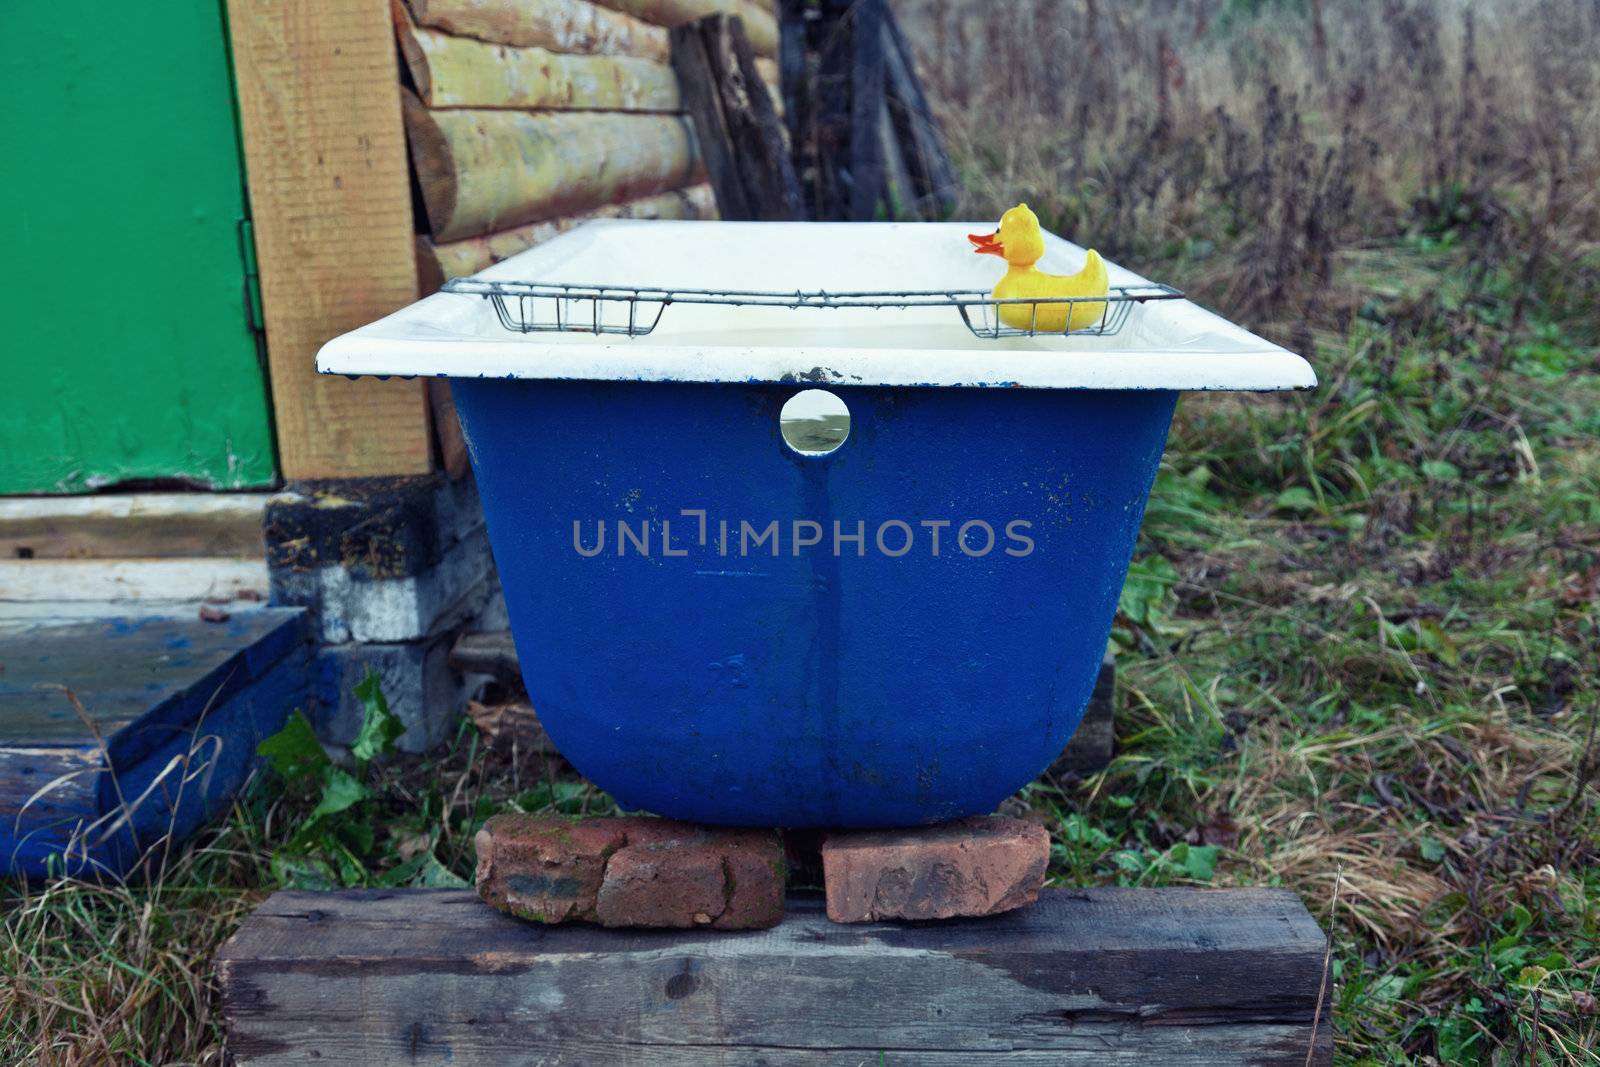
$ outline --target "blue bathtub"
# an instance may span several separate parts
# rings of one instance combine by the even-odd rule
[[[1116,337],[977,339],[946,308],[790,310],[679,304],[627,311],[662,315],[650,335],[507,333],[486,300],[442,293],[327,345],[318,361],[325,372],[451,376],[531,699],[554,743],[575,766],[626,806],[709,823],[827,827],[913,825],[987,812],[1049,765],[1077,726],[1094,682],[1179,391],[1192,389],[1279,390],[1315,384],[1304,361],[1182,300],[1140,306]],[[994,268],[965,255],[964,226],[834,224],[595,223],[494,267],[480,277],[772,290],[816,289],[819,270],[835,289],[931,289],[992,283]],[[782,436],[779,411],[794,394],[821,385],[849,409],[849,438],[825,456],[798,452]],[[1054,239],[1045,269],[1074,270],[1075,247]],[[820,259],[843,239],[862,250],[847,266]]]

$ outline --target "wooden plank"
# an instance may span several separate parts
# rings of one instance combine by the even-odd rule
[[[770,8],[745,0],[596,0],[604,6],[661,26],[677,28],[714,15],[738,16],[742,19],[754,50],[765,57],[777,57],[779,48],[778,26]]]
[[[626,55],[667,62],[669,51],[665,29],[583,0],[405,0],[417,23],[447,33],[505,45],[544,48],[554,52],[601,55]]]
[[[453,400],[448,379],[444,378],[429,379],[427,386],[431,410],[442,467],[452,479],[460,479],[470,471],[470,454]]]
[[[437,244],[427,237],[418,237],[419,268],[425,279],[424,292],[434,292],[446,279],[471,275],[501,260],[548,240],[584,222],[604,218],[676,219],[706,219],[716,217],[716,205],[710,185],[701,184],[684,189],[604,206],[588,212],[449,243]]]
[[[29,604],[56,605],[120,603],[124,605],[244,599],[265,599],[271,588],[265,559],[184,559],[160,558],[111,560],[69,559],[0,560],[0,604],[8,615]]]
[[[266,494],[139,493],[112,495],[0,498],[0,559],[163,558],[202,557],[250,559],[263,557],[262,519]]]
[[[46,873],[53,857],[59,857],[98,816],[97,787],[104,763],[100,749],[86,746],[42,747],[0,745],[0,878],[10,873]]]
[[[960,192],[960,184],[916,72],[913,52],[891,8],[884,8],[882,23],[886,79],[886,98],[899,143],[917,195],[911,206],[919,216],[932,220],[944,219],[955,210]]]
[[[377,319],[415,300],[418,285],[412,247],[413,224],[403,131],[394,87],[399,77],[390,14],[378,0],[229,0],[233,55],[265,320],[278,446],[284,475],[291,479],[417,474],[431,470],[431,445],[424,388],[418,381],[356,382],[315,374],[315,352],[327,339]]]
[[[724,114],[748,197],[755,208],[757,220],[796,221],[805,219],[804,206],[780,119],[745,31],[743,19],[717,16],[700,23],[719,89]]]
[[[464,673],[490,674],[504,684],[522,685],[520,662],[512,636],[509,631],[463,634],[452,647],[449,662],[454,669]]]
[[[310,653],[303,609],[255,609],[237,612],[222,622],[205,622],[191,613],[178,618],[113,616],[87,621],[4,625],[0,635],[0,793],[0,878],[15,872],[35,877],[64,862],[70,871],[124,874],[138,861],[142,848],[170,834],[180,840],[229,800],[255,765],[256,744],[281,726],[290,709],[306,704]],[[79,703],[76,709],[62,687],[69,687]]]
[[[851,0],[825,0],[808,21],[808,36],[816,53],[811,114],[797,149],[801,169],[809,172],[812,186],[811,196],[816,218],[823,221],[849,221],[850,201],[848,178],[851,162],[851,86],[854,54],[853,21],[849,16]]]
[[[656,112],[676,112],[680,105],[678,87],[671,67],[661,62],[629,56],[575,55],[553,52],[542,48],[499,45],[451,35],[415,25],[401,0],[393,0],[397,39],[417,94],[427,106]]]
[[[923,1064],[1330,1064],[1328,1014],[1313,1028],[1326,941],[1298,898],[1285,890],[1046,890],[1037,905],[989,919],[910,927],[830,924],[818,899],[791,900],[785,923],[766,932],[628,931],[524,923],[496,912],[467,891],[279,892],[265,902],[219,952],[218,966],[232,1051],[241,1064],[380,1062],[479,1064],[526,1061],[534,1049],[542,1062],[710,1065],[905,1062]]]
[[[874,221],[884,200],[886,189],[884,149],[879,122],[885,103],[885,66],[883,28],[885,0],[855,0],[851,11],[853,52],[851,69],[850,140],[850,220],[855,221]]]
[[[671,32],[672,65],[679,82],[684,105],[694,126],[697,146],[715,192],[719,216],[726,220],[746,221],[756,218],[755,206],[741,177],[728,120],[724,110],[714,68],[705,38],[696,24],[676,26]]]
[[[292,710],[305,707],[310,696],[310,645],[301,643],[259,675],[238,678],[238,683],[195,707],[192,719],[160,727],[139,721],[112,740],[109,753],[114,773],[101,775],[98,781],[99,821],[88,837],[89,862],[97,868],[120,876],[152,857],[158,865],[168,850],[163,841],[181,842],[225,809],[261,761],[256,754],[259,744],[282,728]],[[118,752],[126,735],[144,729],[142,741],[154,744],[127,745],[136,755],[126,758]]]
[[[778,58],[780,93],[791,158],[800,184],[805,218],[816,219],[814,197],[816,182],[814,154],[806,149],[814,140],[810,128],[814,115],[813,79],[810,63],[809,21],[807,15],[810,0],[778,0],[778,17],[780,25],[780,53]]]
[[[303,609],[253,608],[232,612],[224,622],[205,622],[194,611],[178,616],[119,615],[90,620],[10,624],[0,634],[0,660],[7,668],[0,675],[0,742],[14,748],[96,744],[94,730],[107,740],[140,722],[140,729],[159,730],[194,721],[203,706],[223,698],[305,640],[305,613]],[[131,758],[158,742],[149,735],[112,742],[116,753]],[[93,728],[86,724],[64,691],[71,688]]]
[[[803,204],[779,118],[739,19],[716,15],[672,30],[673,62],[696,133],[696,139],[716,191],[719,216],[729,220],[788,221],[803,219]]]
[[[666,191],[690,184],[699,164],[688,123],[676,116],[605,113],[536,113],[466,109],[427,109],[411,93],[405,93],[405,116],[414,161],[434,241],[446,242],[503,230],[531,222],[594,209],[603,205]],[[407,263],[414,262],[408,245]]]

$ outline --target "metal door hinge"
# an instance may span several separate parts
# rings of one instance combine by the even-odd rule
[[[250,218],[240,218],[237,225],[238,243],[244,274],[244,309],[248,327],[255,333],[264,333],[265,326],[253,227]]]

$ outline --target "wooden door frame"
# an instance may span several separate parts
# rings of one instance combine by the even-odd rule
[[[413,219],[399,89],[398,65],[388,0],[226,0],[244,156],[264,313],[270,389],[281,471],[287,480],[426,474],[434,467],[426,392],[422,381],[355,381],[315,374],[314,357],[324,341],[404,307],[418,298]]]

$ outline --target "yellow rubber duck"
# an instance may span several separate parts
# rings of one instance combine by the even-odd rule
[[[1000,256],[1010,267],[993,291],[995,299],[1050,299],[1104,296],[1109,292],[1108,272],[1097,251],[1089,249],[1084,269],[1073,275],[1051,275],[1034,267],[1045,253],[1044,235],[1036,215],[1024,202],[1004,213],[994,235],[968,235],[977,253]],[[999,320],[1008,327],[1042,333],[1059,333],[1090,328],[1101,319],[1107,307],[1104,302],[999,305]]]

